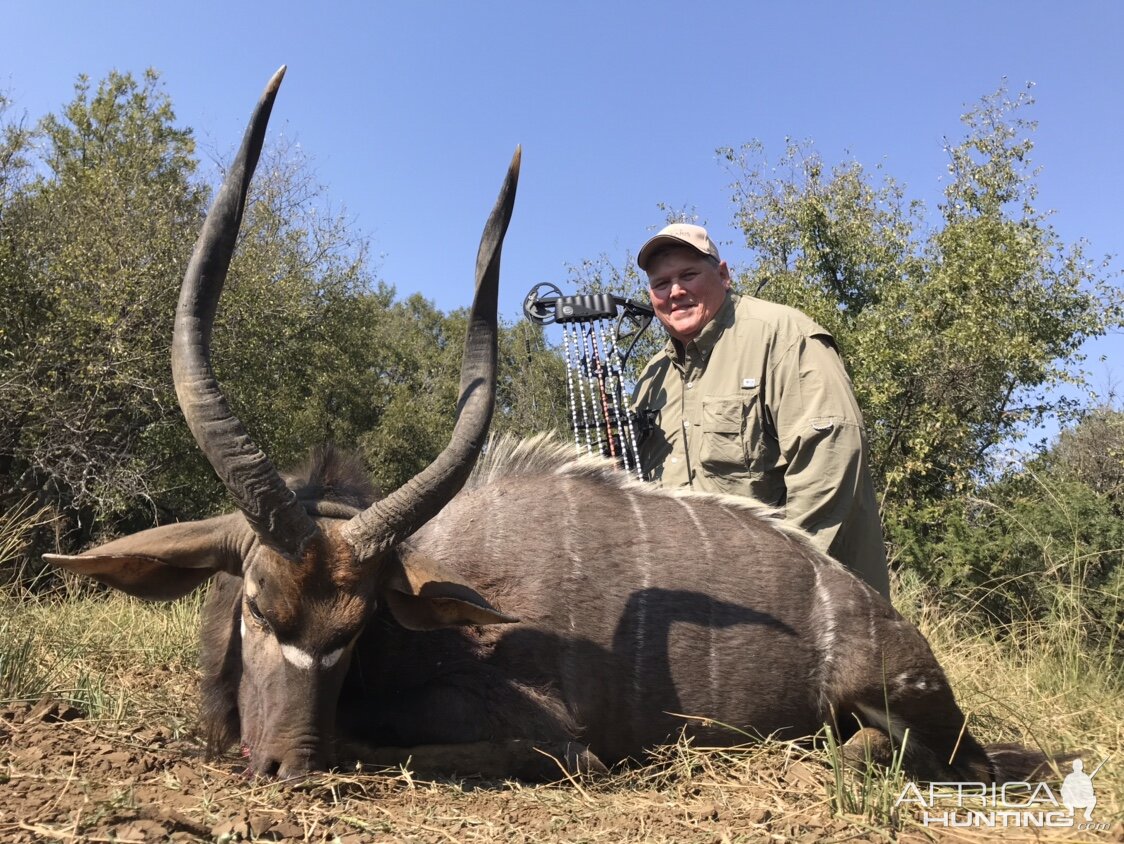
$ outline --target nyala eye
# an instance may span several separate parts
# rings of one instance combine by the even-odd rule
[[[247,599],[246,604],[248,610],[253,620],[263,627],[267,628],[270,626],[268,621],[260,610],[255,601],[251,599]]]

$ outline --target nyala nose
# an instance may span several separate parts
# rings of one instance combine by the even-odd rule
[[[304,778],[313,772],[323,770],[327,767],[323,753],[311,748],[300,748],[287,753],[274,773],[279,779],[286,780]]]

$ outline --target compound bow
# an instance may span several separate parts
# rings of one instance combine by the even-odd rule
[[[637,422],[624,395],[623,367],[654,315],[651,307],[611,294],[589,294],[564,296],[556,285],[545,282],[534,286],[525,297],[523,309],[526,318],[539,325],[559,324],[563,333],[563,349],[567,372],[568,397],[574,438],[578,451],[614,458],[626,470],[644,478],[639,458]]]

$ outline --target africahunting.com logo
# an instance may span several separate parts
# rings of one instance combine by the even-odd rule
[[[1109,824],[1095,821],[1093,813],[1097,800],[1092,780],[1105,764],[1105,759],[1088,775],[1081,759],[1072,762],[1072,771],[1066,775],[1057,793],[1046,782],[1011,782],[996,784],[964,782],[932,782],[923,787],[911,782],[906,784],[896,802],[897,806],[914,806],[922,810],[922,824],[930,827],[961,828],[1001,828],[1012,827],[1075,828],[1081,830],[1108,830]]]

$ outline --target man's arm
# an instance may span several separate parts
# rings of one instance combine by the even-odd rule
[[[861,493],[864,441],[861,415],[842,362],[829,335],[818,334],[802,338],[783,354],[773,367],[767,403],[772,409],[785,470],[786,500],[786,518],[809,532],[820,549],[829,554],[842,526],[856,507],[856,499]]]

